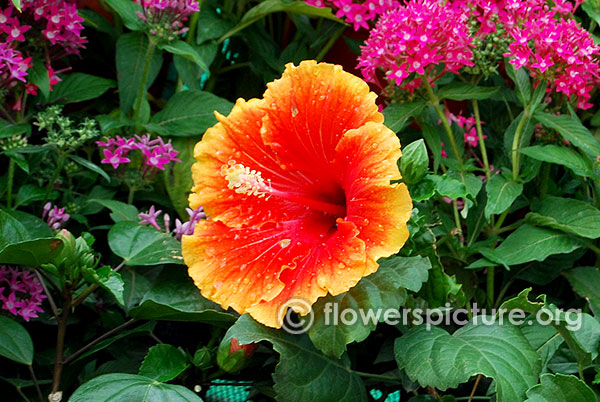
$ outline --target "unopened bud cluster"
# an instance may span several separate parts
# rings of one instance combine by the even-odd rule
[[[87,118],[77,126],[70,118],[62,116],[62,107],[56,105],[48,108],[44,111],[40,112],[36,117],[37,122],[35,123],[39,128],[47,130],[46,142],[59,148],[64,149],[69,149],[73,150],[78,148],[88,141],[96,137],[100,134],[95,121]]]

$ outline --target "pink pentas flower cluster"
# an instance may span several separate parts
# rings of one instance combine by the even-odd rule
[[[148,25],[148,32],[160,40],[165,40],[169,41],[174,40],[177,36],[186,32],[188,28],[184,27],[184,23],[188,18],[192,14],[199,11],[198,0],[136,0],[134,1],[142,6],[142,12],[138,13],[138,17]]]
[[[31,57],[24,58],[22,54],[17,50],[15,50],[11,44],[6,42],[0,42],[0,88],[10,88],[17,84],[16,80],[24,82],[26,81],[27,71],[31,64]]]
[[[467,28],[465,9],[448,2],[444,3],[438,0],[412,0],[382,16],[377,23],[362,49],[358,65],[367,81],[378,82],[377,74],[380,69],[388,81],[397,85],[405,85],[419,76],[428,75],[432,81],[447,72],[457,73],[463,66],[472,66],[472,39]],[[432,76],[433,69],[443,63],[443,69],[436,76]],[[414,86],[406,89],[414,90]]]
[[[23,0],[22,7],[24,13],[32,14],[40,29],[45,38],[53,45],[58,45],[64,49],[68,54],[74,53],[78,54],[80,48],[84,47],[86,40],[81,34],[83,29],[83,24],[84,19],[77,14],[77,1],[73,0]]]
[[[464,139],[465,143],[472,147],[477,147],[479,140],[478,135],[476,127],[476,120],[473,115],[469,117],[465,117],[461,115],[456,115],[450,112],[446,106],[445,113],[447,118],[449,122],[453,122],[457,124],[464,132]],[[479,122],[483,125],[484,121]],[[487,136],[483,135],[484,140]]]
[[[189,220],[185,222],[180,221],[179,218],[175,219],[175,227],[171,232],[170,223],[170,217],[168,214],[164,214],[163,218],[164,226],[164,231],[167,233],[172,233],[177,240],[181,240],[182,235],[189,235],[193,234],[195,226],[200,220],[206,218],[205,214],[202,207],[193,210],[189,208],[185,208],[189,216]],[[162,212],[162,210],[158,210],[157,211],[153,204],[146,213],[141,213],[137,216],[140,218],[140,224],[147,224],[152,226],[159,231],[162,230],[160,226],[157,222],[157,220]]]
[[[515,39],[509,46],[509,51],[505,54],[516,69],[524,66],[528,68],[532,76],[539,80],[546,79],[549,85],[548,91],[555,91],[575,100],[578,108],[587,109],[593,106],[589,101],[592,89],[600,82],[600,71],[599,67],[600,47],[594,43],[592,36],[573,19],[565,19],[559,13],[566,12],[572,12],[573,8],[569,8],[563,3],[557,3],[559,8],[551,9],[547,6],[534,3],[527,8],[529,1],[511,0],[510,3],[513,14],[515,25],[506,31]],[[526,14],[522,9],[529,10]]]
[[[348,0],[304,0],[308,4],[319,8],[328,7],[336,12],[336,17],[344,19],[347,23],[351,24],[356,31],[362,28],[369,29],[369,21],[374,21],[380,16],[393,9],[399,7],[402,3],[398,0],[366,0],[362,1]]]
[[[37,318],[39,313],[44,311],[40,308],[43,299],[47,297],[43,294],[43,287],[33,272],[4,266],[0,266],[0,300],[3,309],[16,316],[21,316],[26,322],[33,318]]]
[[[115,170],[121,165],[132,161],[128,156],[129,152],[136,150],[141,152],[144,175],[150,169],[155,168],[160,170],[164,170],[166,165],[171,162],[180,162],[181,160],[177,158],[178,151],[174,149],[170,141],[165,143],[161,137],[154,139],[150,139],[149,135],[135,136],[131,138],[123,138],[119,136],[114,138],[110,138],[106,141],[97,141],[97,145],[103,149],[104,158],[100,163],[107,164],[111,164]]]
[[[43,208],[42,219],[45,219],[49,227],[56,232],[61,229],[66,222],[70,219],[70,215],[65,212],[65,208],[59,208],[55,204],[54,206],[48,201]]]

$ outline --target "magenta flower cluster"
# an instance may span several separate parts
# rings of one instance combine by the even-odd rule
[[[70,219],[70,215],[65,212],[65,208],[59,208],[55,204],[54,206],[48,201],[43,208],[42,219],[45,219],[49,227],[55,231],[60,230],[66,222]]]
[[[592,89],[600,83],[599,66],[600,46],[596,45],[590,33],[572,19],[565,19],[564,15],[574,12],[574,8],[570,3],[559,1],[551,8],[542,0],[508,0],[506,6],[510,12],[505,15],[507,31],[515,41],[510,44],[510,50],[504,54],[516,68],[527,67],[533,77],[539,80],[546,79],[549,85],[548,92],[555,91],[575,100],[579,109],[587,109],[593,106],[589,101]]]
[[[16,316],[20,316],[26,321],[38,317],[37,313],[43,311],[40,306],[43,300],[46,296],[43,293],[43,287],[41,283],[31,271],[21,270],[4,266],[0,266],[0,300],[3,309]]]
[[[171,162],[180,162],[181,160],[177,158],[178,151],[174,149],[170,141],[165,143],[160,136],[153,140],[147,135],[140,136],[136,135],[132,138],[123,138],[119,136],[114,138],[110,138],[106,141],[97,141],[97,145],[103,148],[104,159],[100,163],[107,164],[111,164],[115,170],[122,164],[126,164],[132,161],[127,156],[130,151],[137,150],[141,152],[143,163],[143,168],[144,176],[148,169],[156,168],[160,170],[164,170],[166,165]]]
[[[13,48],[10,43],[0,42],[0,87],[6,88],[10,88],[17,84],[16,80],[24,82],[26,81],[27,71],[31,64],[31,57],[24,58],[21,53]]]
[[[160,40],[165,40],[169,41],[186,32],[188,28],[184,27],[183,24],[191,14],[199,11],[198,0],[134,0],[142,6],[142,12],[138,13],[138,17],[147,24],[150,34],[156,37]]]
[[[166,233],[173,233],[176,239],[181,240],[182,235],[189,235],[193,234],[195,226],[200,220],[206,218],[202,206],[194,210],[187,208],[185,209],[189,216],[189,220],[185,222],[182,222],[178,219],[175,220],[175,227],[172,232],[170,228],[170,217],[168,214],[164,214],[163,218],[164,226],[164,230]],[[152,205],[147,213],[141,213],[138,215],[140,219],[140,224],[148,224],[161,231],[161,228],[157,222],[157,220],[162,212],[162,210],[158,210]]]
[[[382,16],[362,48],[358,66],[367,80],[378,83],[377,70],[382,69],[387,80],[410,91],[420,84],[421,76],[426,75],[433,81],[446,72],[457,73],[463,66],[472,66],[472,39],[465,23],[467,17],[464,8],[456,6],[449,2],[444,3],[438,0],[413,0]],[[432,75],[434,68],[442,63],[444,68],[437,76]]]
[[[369,0],[356,2],[355,0],[305,0],[306,3],[319,8],[326,7],[332,8],[336,13],[336,17],[341,18],[353,26],[354,30],[358,31],[360,28],[369,29],[369,21],[374,21],[380,16],[393,9],[399,7],[402,3],[398,0]]]

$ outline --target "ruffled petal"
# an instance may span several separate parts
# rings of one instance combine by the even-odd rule
[[[309,255],[297,263],[296,269],[283,271],[279,278],[285,286],[276,297],[269,301],[264,301],[246,310],[254,319],[270,327],[281,328],[281,319],[284,315],[290,301],[300,300],[302,307],[311,305],[320,297],[324,296],[328,293],[335,295],[343,293],[355,285],[365,274],[366,267],[365,260],[365,243],[357,237],[358,231],[355,224],[338,219],[336,231],[326,239],[315,244]]]
[[[195,145],[194,154],[197,161],[192,167],[194,186],[189,197],[190,207],[194,209],[202,205],[208,217],[216,221],[221,221],[230,226],[245,227],[261,224],[265,222],[278,222],[287,220],[303,212],[302,208],[281,198],[251,195],[240,193],[228,187],[229,183],[222,170],[230,164],[239,164],[261,173],[263,179],[272,186],[279,188],[295,188],[300,187],[309,180],[297,172],[283,170],[270,149],[264,144],[260,134],[260,129],[265,112],[263,100],[252,99],[247,102],[239,98],[228,117],[217,114],[219,123],[206,131],[202,140]]]
[[[396,135],[384,125],[375,123],[367,123],[361,128],[347,132],[342,138],[336,148],[335,168],[339,173],[346,195],[347,220],[356,224],[360,231],[358,237],[366,242],[369,268],[366,272],[371,273],[377,269],[376,259],[397,253],[407,240],[409,233],[406,225],[412,213],[412,201],[405,184],[389,184],[393,180],[399,180],[401,176],[396,162],[401,155],[400,143]]]
[[[316,177],[332,177],[331,162],[335,155],[335,147],[346,130],[357,128],[370,121],[382,123],[383,117],[375,103],[376,96],[364,81],[342,70],[341,66],[310,61],[302,61],[298,67],[288,64],[281,78],[267,85],[268,88],[264,95],[265,102],[268,108],[262,129],[262,135],[265,143],[271,146],[280,159],[285,161],[288,168],[315,173]]]

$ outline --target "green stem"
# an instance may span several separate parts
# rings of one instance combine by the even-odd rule
[[[133,119],[137,126],[139,119],[144,98],[144,94],[146,93],[146,85],[149,72],[150,65],[152,58],[156,45],[156,43],[152,37],[148,37],[149,41],[147,46],[141,80],[134,108],[134,112]]]
[[[459,242],[462,248],[463,246],[464,248],[464,240],[462,232],[462,226],[460,220],[460,216],[459,214],[457,200],[453,200],[452,202],[454,219],[459,238]]]
[[[8,174],[7,189],[7,197],[6,201],[7,205],[7,208],[11,209],[12,207],[12,198],[13,186],[15,167],[15,161],[11,158],[9,158]]]
[[[529,117],[529,111],[527,106],[523,111],[523,115],[517,126],[514,136],[512,146],[512,162],[513,176],[513,180],[517,180],[519,176],[520,161],[519,160],[519,154],[518,150],[520,146],[520,141],[522,132],[524,128]]]
[[[46,189],[46,194],[45,192],[44,200],[42,204],[45,204],[48,200],[49,196],[53,189],[63,167],[65,158],[65,154],[61,151],[59,149],[59,152],[56,169],[55,169]]]
[[[127,203],[130,205],[132,205],[134,199],[134,195],[136,190],[135,187],[131,186],[132,187],[129,187],[128,199]]]
[[[477,100],[473,99],[472,103],[475,117],[476,121],[476,126],[482,158],[485,170],[486,176],[488,183],[491,177],[491,171],[489,166],[489,162],[486,148],[483,135],[481,124],[480,114]]]
[[[0,111],[11,123],[15,123],[15,121],[10,114],[4,107],[1,103],[0,105]]]
[[[578,368],[579,376],[580,380],[585,381],[583,370],[583,365],[580,363],[578,363]]]
[[[186,42],[189,44],[194,44],[196,35],[196,29],[200,14],[200,12],[196,12],[190,17],[189,28],[188,33],[187,31]]]
[[[342,34],[344,31],[346,27],[344,25],[342,28],[335,32],[325,45],[317,55],[314,59],[318,62],[322,60]]]
[[[486,286],[487,300],[487,304],[489,308],[493,308],[494,304],[495,296],[494,298],[495,280],[495,267],[489,267],[486,276]]]
[[[499,218],[497,222],[495,227],[495,231],[498,232],[498,231],[501,227],[509,212],[510,208],[510,207],[506,210],[505,210]]]
[[[33,382],[40,402],[44,402],[44,400],[38,381],[32,366],[33,365],[29,364],[28,367]]]
[[[588,246],[588,248],[598,255],[599,257],[600,255],[600,248],[599,248],[593,244],[590,243]]]
[[[434,92],[430,84],[426,75],[424,75],[423,78],[424,86],[429,97],[430,101],[432,105],[436,111],[449,138],[450,144],[462,170],[463,166],[463,162],[456,142],[450,125],[439,103],[439,99]]]
[[[56,354],[53,374],[52,389],[51,393],[53,394],[59,391],[60,387],[62,372],[64,364],[64,350],[67,324],[70,311],[72,307],[71,301],[72,295],[71,291],[68,287],[63,290],[63,304],[62,313],[57,322],[58,326],[56,348]]]

